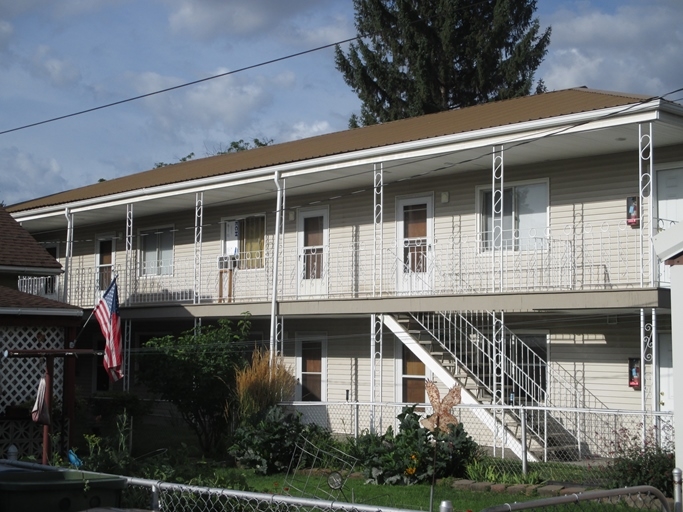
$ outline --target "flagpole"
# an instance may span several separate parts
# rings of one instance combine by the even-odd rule
[[[83,326],[79,332],[73,340],[69,343],[69,348],[74,348],[77,341],[80,336],[84,331],[94,314],[97,304],[92,308],[91,312]],[[107,290],[108,291],[111,287],[118,277],[117,273],[112,280]]]
[[[75,338],[70,342],[69,347],[70,348],[74,348],[77,341],[80,336],[84,331],[86,327],[91,319],[93,317],[95,308],[93,308],[89,316],[81,329]]]

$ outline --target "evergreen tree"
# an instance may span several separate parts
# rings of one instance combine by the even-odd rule
[[[335,62],[345,81],[357,94],[362,103],[360,119],[354,114],[349,123],[351,127],[373,124],[482,103],[489,101],[527,95],[531,92],[534,73],[547,52],[551,29],[541,31],[538,19],[533,17],[536,7],[536,0],[354,0],[355,22],[359,37],[357,43],[351,44],[347,53],[336,47]],[[536,92],[542,92],[544,83],[540,80]]]

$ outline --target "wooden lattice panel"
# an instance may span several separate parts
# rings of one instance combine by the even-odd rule
[[[7,406],[29,403],[34,403],[40,379],[46,372],[46,363],[43,357],[13,357],[0,360],[0,414],[4,414]],[[64,348],[63,329],[55,327],[10,327],[0,326],[0,353],[5,350],[21,350],[60,349]],[[63,379],[64,357],[55,357],[54,362],[53,395],[55,403],[61,401],[64,377]]]
[[[19,457],[33,457],[40,461],[42,452],[42,444],[43,428],[42,426],[27,420],[22,421],[18,420],[4,420],[0,422],[0,446],[3,458],[7,458],[7,449],[12,445],[17,446]]]

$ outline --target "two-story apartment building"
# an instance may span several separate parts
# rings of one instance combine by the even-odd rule
[[[251,313],[256,335],[285,355],[299,378],[297,401],[424,402],[424,377],[433,377],[445,387],[464,385],[463,403],[486,401],[560,407],[603,407],[638,410],[671,408],[670,306],[666,272],[652,251],[651,236],[683,216],[683,106],[662,99],[577,88],[493,103],[185,162],[75,189],[11,206],[12,215],[64,264],[65,274],[53,288],[31,277],[22,281],[23,288],[91,309],[116,273],[125,328],[126,386],[135,375],[135,352],[148,337],[192,327],[196,322]],[[82,371],[84,383],[97,388],[97,379]],[[556,420],[570,429],[567,418]]]

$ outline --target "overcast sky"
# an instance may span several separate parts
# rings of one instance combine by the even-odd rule
[[[354,37],[352,0],[0,0],[0,132],[264,62]],[[10,204],[152,168],[156,162],[174,162],[192,152],[199,158],[227,146],[232,140],[260,138],[281,142],[346,129],[349,116],[359,110],[359,102],[334,66],[332,49],[326,49],[148,98],[46,124],[0,135],[0,200]],[[553,26],[549,53],[537,74],[550,90],[586,85],[593,88],[658,95],[683,87],[683,0],[564,1],[538,0],[538,14],[542,27]],[[680,101],[683,92],[667,98]]]

